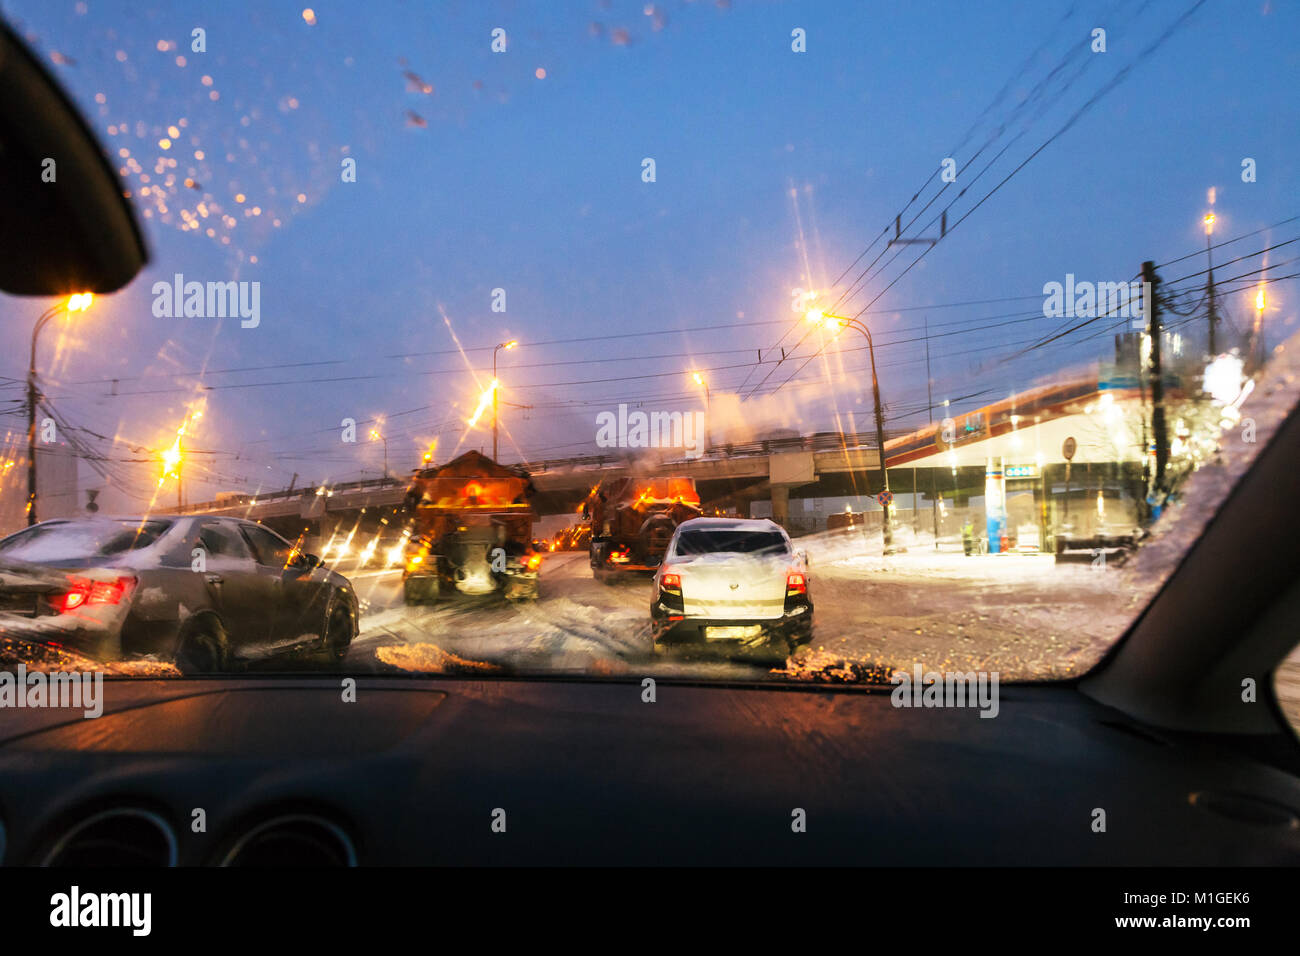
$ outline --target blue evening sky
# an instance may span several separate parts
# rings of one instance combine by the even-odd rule
[[[1205,248],[1201,219],[1215,189],[1216,239],[1265,230],[1215,253],[1220,262],[1300,234],[1300,222],[1265,229],[1300,212],[1300,4],[1275,0],[1208,0],[1153,53],[1142,55],[1195,1],[929,2],[406,2],[290,3],[180,3],[8,0],[2,10],[80,104],[142,211],[153,262],[132,284],[42,343],[42,368],[52,403],[105,456],[129,460],[169,445],[188,410],[205,403],[186,447],[215,454],[193,457],[185,494],[196,501],[215,493],[378,475],[383,450],[365,434],[381,418],[393,471],[407,471],[436,437],[440,460],[459,447],[491,447],[488,419],[466,432],[496,344],[517,337],[522,347],[501,357],[504,403],[501,425],[504,460],[594,453],[597,414],[624,401],[663,411],[703,405],[686,371],[704,369],[713,395],[715,437],[747,438],[774,429],[868,428],[864,353],[829,350],[778,389],[803,361],[752,367],[795,323],[792,288],[826,289],[929,179],[904,222],[936,192],[943,158],[965,164],[1002,122],[1006,130],[907,234],[913,236],[950,201],[953,223],[1124,69],[1123,79],[878,299],[869,312],[892,429],[926,421],[925,348],[915,329],[930,321],[933,396],[971,408],[1106,359],[1111,336],[1079,337],[1010,362],[999,360],[1060,323],[1033,315],[1050,280],[1127,281],[1147,258],[1162,262]],[[260,281],[261,326],[245,330],[233,319],[154,317],[152,285],[179,272],[189,281]],[[31,323],[47,302],[1,298],[8,376],[22,378]],[[157,468],[123,461],[109,464],[123,491],[105,493],[111,507],[139,507]],[[1294,318],[1294,280],[1269,286],[1269,332],[1275,344]],[[863,309],[918,254],[907,250],[839,311]],[[806,357],[823,341],[798,327],[780,343]],[[1237,329],[1250,321],[1246,289],[1226,301]],[[1203,256],[1161,269],[1166,280],[1203,269]],[[339,440],[347,417],[359,421],[357,445]],[[1106,53],[1089,51],[1092,28],[1106,28]],[[341,182],[341,161],[356,159],[356,183]],[[1257,182],[1241,182],[1244,157],[1256,160]],[[206,30],[206,53],[190,50],[193,28]],[[806,31],[807,53],[791,51],[793,29]],[[506,30],[507,52],[491,51],[493,29]],[[506,312],[491,311],[494,288],[506,290]],[[642,159],[654,159],[656,182],[642,182]],[[1010,141],[1009,149],[978,181],[974,175]],[[1269,254],[1271,263],[1298,255],[1290,245]],[[772,373],[751,400],[736,398]]]

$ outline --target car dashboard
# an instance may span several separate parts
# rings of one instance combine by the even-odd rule
[[[895,708],[888,688],[725,686],[628,681],[358,678],[353,701],[344,679],[117,680],[106,683],[104,715],[94,719],[49,708],[0,712],[0,817],[8,865],[697,864],[1216,864],[1300,863],[1300,786],[1293,775],[1208,741],[1163,734],[1140,725],[1064,685],[1005,686],[997,720],[982,719],[976,710]]]

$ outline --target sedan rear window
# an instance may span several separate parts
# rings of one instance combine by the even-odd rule
[[[147,547],[156,542],[172,524],[168,520],[131,521],[101,520],[86,521],[49,522],[33,526],[0,541],[0,556],[36,563],[56,563],[65,560],[110,556]]]
[[[732,530],[694,530],[682,532],[678,540],[675,551],[680,556],[700,555],[713,553],[770,554],[784,553],[788,551],[786,540],[779,532]]]

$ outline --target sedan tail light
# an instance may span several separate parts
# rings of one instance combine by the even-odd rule
[[[787,594],[807,594],[807,583],[805,575],[801,572],[789,572],[787,575]]]
[[[69,587],[66,592],[50,595],[49,602],[58,613],[65,613],[88,605],[118,605],[131,593],[138,580],[132,576],[122,576],[106,579],[92,579],[69,575]]]
[[[673,591],[680,591],[681,587],[681,579],[680,574],[672,572],[663,572],[660,577],[660,588]]]

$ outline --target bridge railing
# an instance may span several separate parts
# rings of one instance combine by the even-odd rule
[[[725,443],[710,447],[706,453],[728,458],[760,456],[792,451],[875,450],[875,434],[826,432],[807,436],[796,436],[741,443]],[[290,500],[321,493],[317,487],[309,485],[189,504],[182,508],[183,512],[201,512],[261,503]],[[629,465],[634,460],[628,455],[604,454],[525,462],[523,466],[533,474],[587,467],[601,468]],[[374,478],[335,483],[325,487],[328,493],[376,490],[397,485],[405,486],[409,478],[395,475],[384,478]],[[902,429],[886,431],[886,440],[912,433]],[[663,461],[664,465],[688,464],[699,460],[683,458]]]
[[[707,449],[705,454],[726,457],[766,456],[775,453],[798,451],[859,450],[874,450],[876,446],[875,434],[826,432],[808,436],[796,436],[739,443],[730,442],[713,445]],[[525,462],[525,466],[533,474],[578,467],[599,467],[627,465],[636,459],[630,454],[606,454],[594,456],[586,456]],[[698,463],[700,458],[690,459],[683,457],[663,460],[664,465]],[[887,440],[914,433],[909,429],[886,430],[885,436]]]

